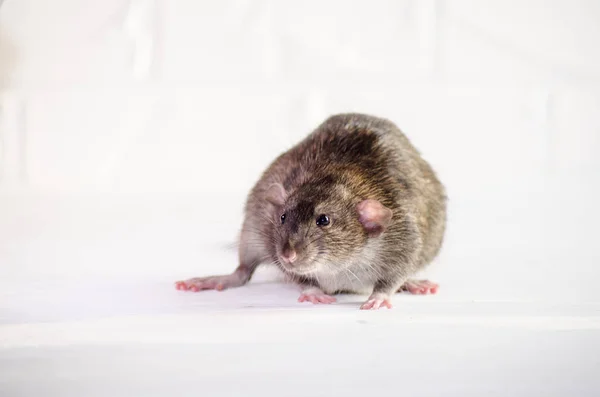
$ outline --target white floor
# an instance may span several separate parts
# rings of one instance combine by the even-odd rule
[[[248,287],[222,292],[187,293],[174,290],[172,282],[179,278],[233,269],[235,254],[229,250],[211,249],[199,242],[192,254],[193,228],[204,217],[189,213],[177,220],[163,216],[171,210],[138,218],[135,211],[110,218],[106,209],[85,218],[88,206],[70,207],[65,213],[51,205],[34,205],[21,212],[6,201],[3,216],[0,291],[0,396],[251,396],[356,396],[379,395],[448,396],[600,396],[600,302],[573,298],[539,299],[507,294],[504,300],[498,290],[486,297],[458,288],[451,277],[442,277],[440,293],[435,296],[397,295],[394,309],[363,313],[357,309],[362,296],[341,296],[338,303],[327,307],[296,303],[298,293],[293,286],[279,283],[270,272],[261,272]],[[215,239],[222,241],[230,232],[215,225]],[[199,266],[201,256],[206,256],[211,265]],[[171,251],[172,262],[165,261],[167,251]],[[225,213],[224,224],[231,224]]]

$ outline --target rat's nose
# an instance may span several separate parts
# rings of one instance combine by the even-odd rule
[[[295,251],[293,250],[289,250],[287,251],[283,251],[282,254],[282,258],[285,262],[289,263],[293,263],[297,258],[297,255]]]
[[[297,255],[295,250],[287,243],[284,247],[281,254],[282,259],[287,263],[292,263],[297,259]]]

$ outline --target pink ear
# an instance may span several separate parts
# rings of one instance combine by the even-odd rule
[[[270,185],[266,193],[266,200],[272,204],[280,206],[284,204],[286,196],[286,192],[283,186],[279,183],[275,183]]]
[[[369,235],[369,236],[374,237],[379,236],[391,223],[392,215],[392,211],[388,208],[382,205],[378,200],[368,199],[359,203],[356,208],[359,215],[359,220]]]

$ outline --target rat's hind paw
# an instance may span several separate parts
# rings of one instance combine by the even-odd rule
[[[399,292],[403,291],[407,291],[412,294],[427,294],[429,293],[434,294],[438,291],[439,285],[435,283],[428,280],[408,280],[400,288]]]
[[[389,296],[381,294],[373,293],[366,302],[361,305],[360,310],[376,310],[380,308],[386,307],[391,310],[392,306]]]
[[[238,287],[244,284],[240,278],[240,277],[235,273],[229,275],[215,276],[197,278],[193,278],[183,281],[179,281],[175,283],[176,289],[180,290],[197,292],[203,290],[216,290],[221,291],[228,288]]]
[[[336,302],[336,298],[326,294],[318,288],[308,288],[302,292],[298,300],[300,302],[311,302],[314,304],[320,304],[318,303],[328,304]]]

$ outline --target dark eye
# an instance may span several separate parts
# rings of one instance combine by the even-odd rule
[[[319,215],[316,221],[317,226],[325,226],[329,225],[330,221],[329,217],[327,215],[323,214],[321,215]]]
[[[285,222],[286,216],[285,212],[284,214],[282,214],[280,218],[281,220],[281,224],[284,224]]]

